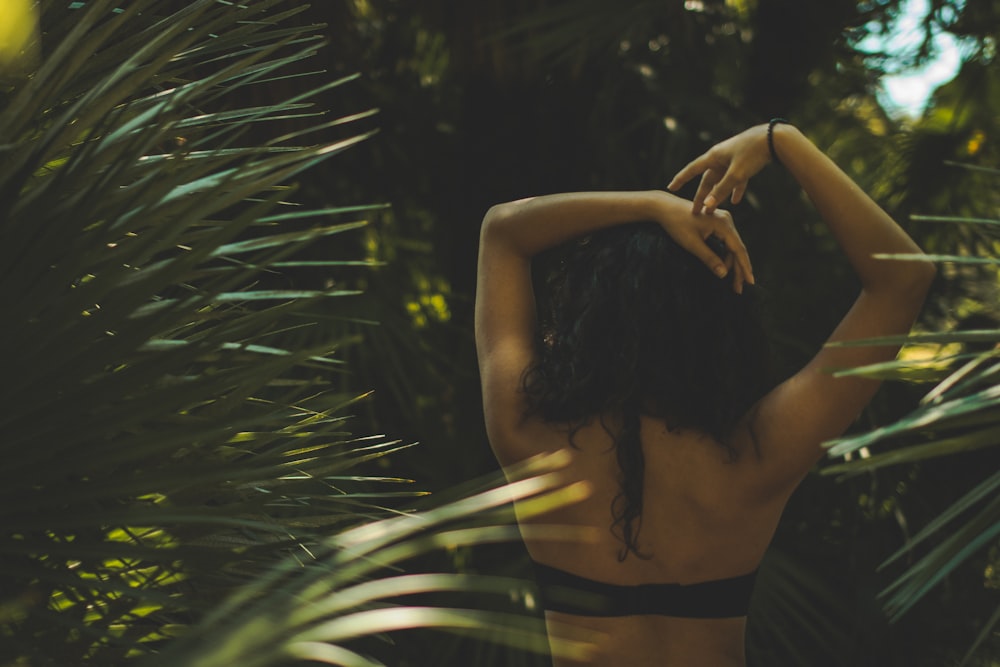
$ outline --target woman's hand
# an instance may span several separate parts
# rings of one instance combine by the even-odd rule
[[[732,216],[726,211],[718,210],[701,212],[697,210],[692,211],[687,200],[671,196],[659,219],[660,225],[675,242],[700,260],[721,279],[731,272],[733,277],[733,289],[738,293],[742,293],[744,283],[754,284],[755,280],[747,250],[733,222]],[[708,238],[713,236],[721,241],[729,252],[727,258],[720,258],[707,243]]]
[[[701,181],[693,201],[693,213],[700,213],[704,207],[705,213],[712,213],[728,196],[733,204],[739,203],[744,195],[749,180],[771,161],[767,140],[767,124],[753,127],[716,145],[681,169],[668,186],[668,190],[676,190],[700,174]]]
[[[745,282],[754,283],[752,271],[745,247],[728,213],[721,211],[702,213],[692,211],[692,202],[662,190],[632,192],[588,192],[545,195],[494,206],[484,218],[481,234],[481,266],[485,265],[488,270],[496,255],[513,255],[508,260],[522,266],[530,265],[530,258],[545,249],[604,228],[640,221],[657,221],[679,245],[698,258],[719,277],[724,277],[732,271],[734,275],[733,289],[740,293]],[[717,237],[730,252],[727,258],[719,258],[705,241],[711,236]]]

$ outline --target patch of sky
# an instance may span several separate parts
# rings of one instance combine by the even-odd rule
[[[923,20],[931,10],[927,0],[906,0],[899,16],[886,34],[878,34],[874,31],[858,45],[863,51],[884,53],[889,57],[885,64],[886,73],[881,82],[879,100],[889,113],[898,116],[917,117],[921,115],[933,91],[939,86],[951,80],[958,72],[962,62],[965,45],[955,36],[937,27],[933,28],[931,35],[932,50],[931,57],[916,67],[912,62],[924,38]]]

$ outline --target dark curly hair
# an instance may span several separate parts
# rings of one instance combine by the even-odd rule
[[[600,419],[615,441],[620,472],[620,490],[612,506],[612,530],[624,544],[618,556],[623,561],[630,552],[641,558],[637,543],[643,500],[644,458],[639,436],[640,414],[663,418],[671,430],[690,428],[710,435],[735,458],[736,452],[727,442],[735,425],[764,392],[770,382],[768,343],[758,317],[754,287],[748,286],[740,296],[733,292],[731,279],[716,278],[703,263],[676,244],[656,223],[633,223],[603,230],[562,246],[537,289],[539,300],[538,361],[527,370],[522,381],[530,413],[568,428],[571,445],[576,431],[595,417]],[[709,245],[725,259],[725,247],[712,236]],[[612,415],[619,428],[611,429],[603,419]]]

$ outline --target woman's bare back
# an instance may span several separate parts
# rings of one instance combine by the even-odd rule
[[[619,562],[622,540],[612,532],[612,504],[620,490],[613,438],[616,425],[595,420],[578,431],[570,448],[566,431],[539,424],[532,443],[539,451],[568,448],[571,461],[564,473],[567,482],[587,481],[592,491],[588,499],[523,523],[561,524],[586,527],[593,538],[585,544],[525,538],[532,559],[599,582],[623,585],[654,583],[694,583],[728,578],[755,571],[772,536],[785,499],[763,502],[744,491],[746,459],[755,455],[745,450],[734,460],[722,445],[692,431],[670,431],[662,420],[643,416],[641,430],[645,467],[642,521],[638,539],[639,550],[647,559],[632,555]],[[572,615],[549,611],[546,619],[584,630],[589,640],[597,642],[598,656],[589,663],[554,661],[557,667],[586,664],[635,666],[704,665],[723,667],[744,665],[743,640],[745,618],[700,619],[650,615],[603,617]]]

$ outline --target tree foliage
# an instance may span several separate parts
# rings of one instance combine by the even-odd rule
[[[400,477],[374,473],[365,464],[409,446],[394,439],[350,433],[351,409],[366,396],[344,379],[343,350],[357,342],[352,284],[375,263],[365,255],[343,260],[328,251],[318,260],[303,254],[306,247],[356,234],[381,207],[356,204],[306,208],[295,201],[294,178],[369,137],[356,126],[368,111],[324,120],[314,101],[349,84],[351,77],[328,79],[278,101],[251,105],[252,90],[296,78],[321,45],[320,25],[288,23],[306,8],[279,0],[233,3],[94,0],[86,3],[42,3],[43,57],[37,69],[4,91],[0,111],[0,195],[4,372],[0,484],[0,664],[63,665],[109,664],[268,665],[303,659],[367,666],[382,664],[359,653],[356,646],[381,631],[430,626],[470,632],[495,628],[501,640],[538,650],[547,643],[541,627],[530,620],[444,608],[435,598],[418,607],[405,603],[418,593],[509,590],[510,583],[450,575],[393,576],[391,569],[429,549],[510,538],[509,499],[520,498],[540,509],[579,493],[578,489],[549,494],[551,462],[528,465],[524,481],[418,515],[392,508],[425,494]],[[263,135],[267,126],[291,119],[309,119],[307,128]],[[320,268],[328,281],[320,290],[302,286]],[[339,255],[354,252],[359,244],[341,241]],[[580,644],[564,643],[564,651],[580,653]]]

